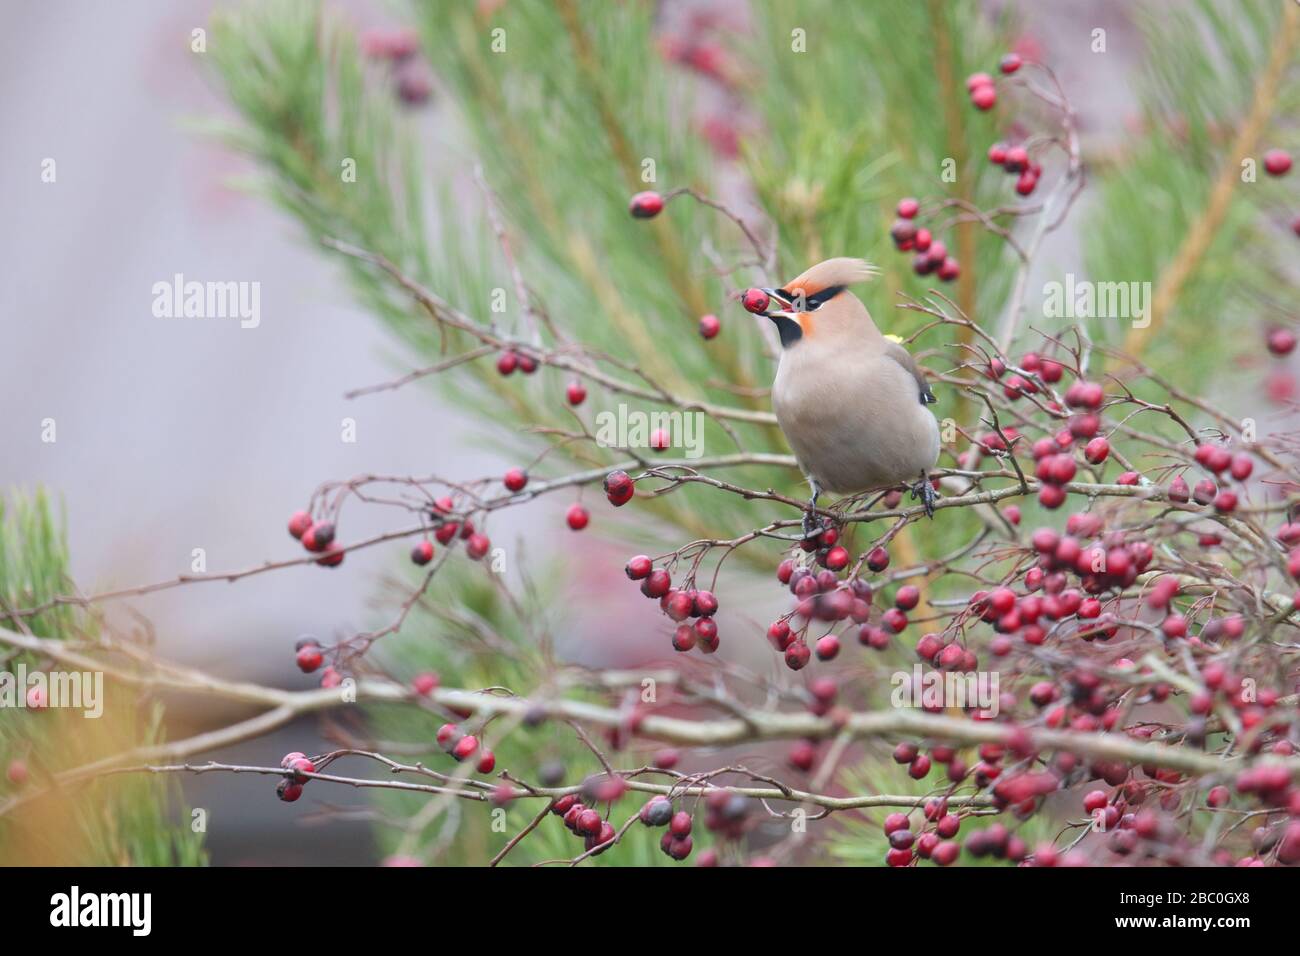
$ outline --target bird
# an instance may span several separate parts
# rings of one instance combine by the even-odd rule
[[[875,269],[861,258],[837,257],[818,263],[780,288],[748,290],[744,307],[773,321],[782,346],[770,397],[775,417],[810,485],[812,495],[803,521],[805,538],[816,535],[813,518],[819,497],[826,492],[847,495],[907,485],[932,519],[937,496],[928,476],[937,463],[941,443],[938,423],[929,406],[937,400],[914,358],[895,337],[883,335],[863,303],[848,287],[874,277]]]

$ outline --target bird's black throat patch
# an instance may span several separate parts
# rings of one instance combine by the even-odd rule
[[[803,337],[803,330],[797,322],[787,316],[769,315],[768,317],[776,324],[782,348],[789,348]]]

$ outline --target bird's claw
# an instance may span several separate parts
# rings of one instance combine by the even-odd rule
[[[804,540],[815,538],[820,534],[820,523],[816,518],[811,508],[804,512],[802,522],[802,536]]]
[[[935,509],[935,505],[939,497],[928,477],[924,477],[911,487],[911,498],[915,500],[920,497],[928,518],[932,519]]]

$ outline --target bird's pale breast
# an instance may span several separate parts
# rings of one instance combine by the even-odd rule
[[[851,493],[902,483],[913,483],[938,460],[939,432],[935,416],[919,401],[916,380],[897,361],[865,349],[826,355],[816,342],[806,342],[783,353],[773,389],[773,410],[802,468],[828,492]]]

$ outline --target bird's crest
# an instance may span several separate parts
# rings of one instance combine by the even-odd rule
[[[784,291],[797,296],[801,291],[805,298],[811,298],[826,290],[843,287],[872,279],[879,271],[865,260],[857,258],[838,257],[826,260],[811,267],[799,276],[785,285]]]

